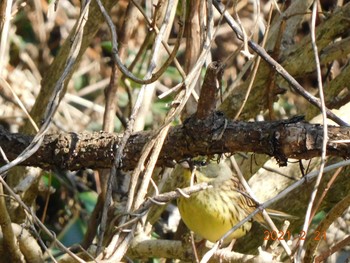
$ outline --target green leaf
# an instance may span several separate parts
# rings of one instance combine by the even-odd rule
[[[92,191],[89,191],[85,192],[79,193],[78,197],[79,199],[84,205],[86,209],[89,213],[93,213],[92,212],[96,204],[98,196],[96,192]]]
[[[106,52],[111,53],[112,53],[112,42],[110,41],[103,41],[101,44],[102,49]]]
[[[83,238],[86,231],[86,223],[77,216],[74,216],[66,226],[62,232],[58,235],[58,239],[66,246],[68,247],[74,244],[80,243]]]

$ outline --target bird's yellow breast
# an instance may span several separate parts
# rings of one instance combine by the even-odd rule
[[[182,197],[178,199],[178,207],[182,218],[187,227],[200,236],[212,242],[216,242],[228,231],[247,215],[242,215],[238,212],[233,200],[226,195],[220,192],[218,188],[214,186],[213,188],[207,189],[193,195],[189,198]],[[251,222],[247,222],[237,230],[224,240],[228,242],[243,236],[251,229]]]
[[[195,183],[208,182],[212,187],[191,195],[189,198],[181,197],[178,200],[178,206],[182,219],[189,229],[204,238],[212,242],[216,242],[234,226],[248,215],[246,210],[241,208],[242,198],[242,194],[237,189],[237,184],[234,180],[231,169],[223,162],[221,163],[209,163],[208,165],[201,167],[194,171],[194,177],[191,181],[191,170],[180,166],[176,167],[173,175],[176,179],[177,187],[185,187],[190,186],[191,182]],[[251,222],[247,222],[224,240],[225,243],[245,235],[251,229]]]

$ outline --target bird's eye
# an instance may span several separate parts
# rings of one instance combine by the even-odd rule
[[[203,160],[203,161],[200,162],[200,166],[206,166],[207,164],[207,162]]]

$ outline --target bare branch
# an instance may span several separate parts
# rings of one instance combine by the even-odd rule
[[[322,144],[322,126],[299,121],[295,119],[271,122],[237,122],[227,119],[221,114],[217,112],[201,122],[197,119],[189,118],[184,124],[171,128],[162,149],[157,165],[162,166],[169,166],[172,160],[180,160],[187,157],[199,155],[210,155],[220,153],[252,152],[270,155],[275,157],[281,165],[286,164],[287,158],[304,159],[320,156]],[[112,166],[114,155],[114,150],[120,143],[122,136],[103,132],[83,133],[66,133],[46,135],[41,146],[35,155],[24,161],[22,165],[37,166],[47,169],[60,169],[77,170],[83,168],[107,168]],[[149,132],[138,132],[131,135],[127,142],[123,157],[121,161],[121,168],[127,170],[133,169],[140,158],[140,154],[145,144],[152,139],[153,135]],[[340,142],[349,138],[350,128],[344,127],[329,126],[329,141],[327,145],[327,155],[346,158],[350,157],[350,144]],[[0,143],[9,160],[13,160],[29,144],[33,137],[19,134],[11,134],[0,128]],[[5,163],[1,156],[0,163]]]

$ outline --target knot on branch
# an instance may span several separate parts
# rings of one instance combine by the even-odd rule
[[[305,138],[306,130],[304,124],[304,116],[295,116],[291,118],[292,119],[276,122],[277,126],[273,130],[271,141],[273,152],[272,150],[272,154],[275,158],[280,166],[287,166],[288,156],[290,157],[292,153],[301,153],[306,151],[306,145]]]
[[[186,138],[187,144],[189,149],[196,149],[196,152],[193,152],[194,155],[206,155],[212,147],[213,143],[221,138],[227,126],[227,120],[224,114],[218,111],[213,111],[210,115],[203,119],[199,119],[195,114],[186,119],[183,126],[184,131]]]
[[[221,139],[227,126],[227,120],[223,113],[216,111],[216,107],[219,93],[221,89],[221,81],[225,65],[219,61],[214,61],[208,66],[201,90],[196,113],[186,119],[183,126],[189,151],[194,155],[206,155],[212,144],[216,141]],[[192,150],[196,148],[196,152]]]

